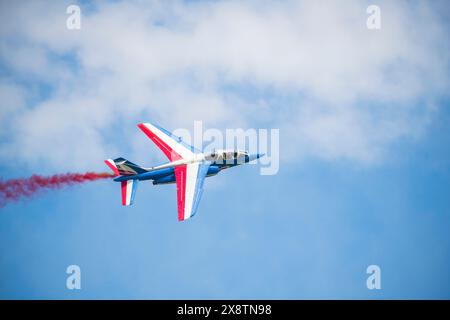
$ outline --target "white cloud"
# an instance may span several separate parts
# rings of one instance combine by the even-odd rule
[[[11,116],[23,110],[25,106],[25,94],[20,87],[10,83],[0,82],[0,101],[2,101],[2,106],[0,109],[0,119],[7,119]],[[6,134],[5,127],[2,126],[0,129],[0,134]]]
[[[140,143],[126,143],[127,138],[114,136],[111,128],[140,121],[155,121],[170,127],[191,127],[194,119],[204,120],[207,126],[251,126],[261,122],[280,127],[281,137],[293,137],[297,147],[287,151],[294,155],[311,155],[327,159],[345,159],[368,164],[383,159],[383,152],[398,138],[416,136],[429,121],[429,104],[449,89],[449,57],[448,28],[427,1],[417,3],[381,1],[382,30],[372,32],[366,28],[366,3],[359,1],[246,2],[205,2],[184,4],[179,2],[134,2],[99,3],[94,10],[82,7],[82,26],[80,31],[66,30],[66,3],[38,2],[2,5],[0,36],[1,59],[13,73],[3,83],[10,81],[8,90],[25,91],[30,82],[42,82],[53,87],[49,95],[28,104],[28,110],[2,121],[15,124],[11,133],[13,141],[6,149],[19,160],[34,166],[46,165],[63,169],[93,168],[92,161],[118,151],[135,155],[141,151]],[[256,91],[254,100],[245,96],[244,87]],[[12,81],[18,77],[29,80],[20,85]],[[122,131],[128,136],[135,127]],[[280,102],[274,101],[274,97],[284,97]]]

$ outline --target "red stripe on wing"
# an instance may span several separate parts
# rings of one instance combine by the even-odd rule
[[[182,159],[182,157],[177,153],[167,144],[161,139],[144,124],[142,123],[137,126],[156,144],[167,157],[170,161],[174,161]]]
[[[177,191],[178,213],[178,221],[180,221],[184,220],[185,202],[185,197],[186,191],[185,193],[186,185],[186,178],[187,168],[186,164],[181,166],[175,167],[174,171],[175,171],[176,182],[177,186]]]

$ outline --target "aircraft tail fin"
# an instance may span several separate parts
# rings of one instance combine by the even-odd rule
[[[120,158],[113,159],[115,160],[109,159],[105,160],[105,162],[115,174],[116,176],[123,175],[134,175],[147,172],[147,170],[125,159],[120,157]]]

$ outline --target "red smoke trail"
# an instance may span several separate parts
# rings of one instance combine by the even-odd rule
[[[30,197],[43,189],[59,189],[63,187],[75,184],[79,184],[87,182],[114,177],[114,175],[107,173],[100,173],[88,172],[83,174],[71,173],[48,176],[32,175],[30,178],[14,179],[4,181],[0,180],[0,208],[9,202],[18,200],[22,197]]]

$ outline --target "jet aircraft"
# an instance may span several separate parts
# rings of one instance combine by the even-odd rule
[[[181,138],[154,124],[148,123],[141,123],[137,126],[156,144],[169,160],[169,162],[148,168],[141,167],[123,158],[109,159],[104,161],[115,174],[114,181],[121,182],[122,205],[128,206],[133,204],[136,192],[138,181],[152,180],[154,185],[176,183],[177,187],[178,215],[179,222],[195,216],[203,190],[204,178],[217,175],[221,171],[238,165],[247,163],[260,158],[264,154],[253,154],[240,150],[214,150],[210,152],[203,152],[183,142]]]

